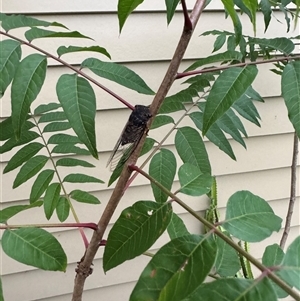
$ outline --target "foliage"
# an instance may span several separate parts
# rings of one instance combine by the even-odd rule
[[[292,242],[285,253],[278,245],[267,246],[261,264],[237,244],[233,242],[233,238],[246,242],[257,242],[262,241],[281,229],[282,221],[273,211],[267,201],[249,191],[237,191],[228,199],[225,220],[220,222],[217,210],[216,180],[213,176],[208,152],[202,136],[208,139],[231,158],[236,159],[231,145],[233,140],[246,148],[244,119],[260,127],[260,116],[255,106],[256,101],[263,102],[263,98],[251,87],[258,73],[257,61],[275,62],[273,71],[281,76],[282,93],[291,123],[300,138],[300,67],[298,57],[293,54],[296,38],[277,37],[268,39],[243,35],[243,28],[236,7],[248,16],[256,32],[256,17],[258,9],[263,13],[266,31],[270,22],[273,9],[279,9],[283,14],[289,31],[292,13],[287,6],[292,2],[300,7],[298,1],[236,1],[222,0],[227,15],[233,22],[234,32],[212,30],[202,34],[215,36],[212,55],[194,61],[183,73],[179,73],[176,79],[187,77],[182,90],[165,98],[151,126],[151,130],[173,124],[175,151],[171,151],[150,137],[147,138],[142,150],[142,156],[154,149],[149,156],[149,173],[144,174],[151,182],[154,200],[139,200],[122,212],[108,235],[103,258],[103,270],[107,271],[146,252],[166,230],[171,240],[161,247],[144,269],[131,295],[130,300],[276,300],[294,292],[291,287],[299,288],[299,258],[300,236]],[[59,242],[53,235],[36,225],[26,226],[16,229],[9,223],[10,218],[23,211],[42,206],[48,221],[55,213],[62,224],[72,212],[79,228],[79,221],[73,211],[72,201],[97,205],[101,202],[89,192],[79,189],[67,190],[66,183],[92,183],[103,184],[103,180],[86,173],[75,173],[67,171],[79,166],[93,171],[95,165],[81,156],[90,156],[98,160],[95,125],[96,107],[95,86],[113,94],[95,78],[85,74],[87,68],[97,76],[114,82],[116,88],[120,85],[141,94],[154,95],[153,91],[139,75],[125,66],[91,57],[85,59],[78,70],[60,58],[71,52],[97,52],[110,60],[110,55],[106,49],[98,45],[86,47],[58,45],[57,56],[35,46],[36,53],[23,56],[23,47],[32,47],[31,41],[42,38],[69,38],[91,39],[76,31],[71,31],[62,24],[55,22],[51,23],[26,16],[1,14],[1,35],[6,38],[0,42],[0,98],[11,89],[11,115],[0,123],[0,155],[14,150],[3,172],[18,170],[12,188],[24,185],[30,178],[35,179],[28,192],[29,204],[8,207],[0,211],[0,222],[5,229],[1,241],[2,251],[15,260],[44,270],[65,271],[67,264],[67,257]],[[38,105],[33,112],[32,105],[36,102],[46,79],[49,57],[70,69],[67,73],[60,76],[56,85],[57,102]],[[172,210],[175,202],[181,205],[192,215],[205,225],[207,234],[190,234],[181,218]],[[205,219],[183,203],[186,196],[197,197],[205,194],[211,203]],[[119,0],[118,9],[120,32],[128,16],[143,1],[129,0]],[[167,22],[171,22],[179,0],[166,0]],[[121,174],[126,161],[121,159],[108,182],[112,184]],[[251,279],[252,272],[246,269],[250,261],[263,272],[257,279]],[[15,36],[12,30],[29,26],[22,39]],[[179,178],[180,188],[172,194],[175,176]],[[190,119],[195,126],[183,126],[179,123],[184,119]],[[171,115],[174,111],[182,114],[177,121]],[[217,278],[213,282],[205,283],[207,276]],[[0,300],[4,299],[0,278]],[[56,31],[44,29],[51,26]],[[58,160],[56,154],[63,156]],[[280,54],[285,58],[277,59]]]

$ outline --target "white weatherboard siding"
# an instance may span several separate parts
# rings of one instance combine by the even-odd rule
[[[107,49],[115,62],[121,62],[141,75],[150,87],[156,90],[163,77],[180,35],[182,26],[182,16],[180,12],[175,14],[174,19],[170,25],[166,26],[166,16],[163,12],[165,2],[160,0],[145,1],[134,14],[130,16],[120,37],[118,33],[118,22],[116,12],[117,0],[111,1],[41,1],[33,0],[21,1],[3,1],[1,11],[9,13],[25,13],[45,20],[61,22],[72,30],[76,30],[95,39],[95,43]],[[232,160],[214,145],[206,141],[214,174],[218,176],[218,189],[220,212],[224,218],[224,208],[230,195],[238,190],[249,190],[269,201],[276,214],[285,218],[290,186],[289,182],[293,136],[293,130],[287,118],[287,112],[280,94],[280,78],[268,70],[272,65],[259,67],[261,71],[253,85],[265,99],[265,103],[255,103],[262,118],[261,129],[245,121],[249,137],[246,141],[247,151],[236,143],[232,144],[238,161]],[[84,249],[78,230],[68,229],[51,229],[66,250],[69,265],[66,273],[45,272],[13,261],[0,251],[2,281],[6,301],[30,301],[34,300],[53,301],[66,301],[71,299],[76,263],[83,256]],[[102,271],[102,250],[99,250],[94,263],[94,272],[86,281],[84,301],[103,300],[111,301],[127,300],[136,280],[149,259],[143,256],[127,262],[104,275]],[[86,158],[98,167],[91,170],[91,175],[107,180],[110,174],[105,165],[112,149],[129,115],[129,111],[112,97],[95,88],[97,99],[97,141],[100,158],[99,162]],[[231,21],[225,20],[219,1],[213,1],[201,18],[185,57],[181,70],[185,69],[194,58],[206,56],[212,50],[213,38],[199,37],[203,31],[215,29],[233,31]],[[1,158],[0,166],[1,176],[1,206],[26,204],[29,193],[28,188],[32,180],[15,190],[11,188],[16,171],[2,176],[2,171],[10,157],[6,153]],[[81,221],[97,221],[112,191],[104,185],[86,184],[85,188],[99,198],[102,204],[97,206],[74,203]],[[146,180],[139,177],[125,194],[109,226],[109,230],[123,209],[140,199],[152,199],[151,188]],[[37,104],[51,102],[56,99],[55,90],[56,81],[66,69],[49,59],[49,67],[45,84],[37,100]],[[141,95],[102,79],[98,78],[100,82],[111,88],[133,104],[147,104],[151,102],[151,96]],[[29,223],[46,222],[40,214],[42,207],[21,214],[12,219],[11,223]],[[259,244],[252,244],[251,253],[260,259],[266,245],[277,242],[283,233],[276,233],[269,239]],[[175,210],[186,223],[191,232],[199,232],[201,226],[179,206],[175,206]],[[299,191],[289,239],[290,243],[299,233]],[[198,211],[203,212],[208,206],[206,197],[196,198],[183,196],[185,200]],[[267,36],[286,36],[286,26],[272,20]],[[59,44],[59,40],[41,39],[33,42],[53,53]],[[1,117],[6,117],[10,114],[9,93],[1,101]],[[79,64],[86,56],[80,53],[67,55],[63,58],[72,64]],[[66,43],[78,45],[93,45],[94,41],[84,40],[71,40],[65,39]],[[246,16],[242,16],[245,34],[252,35],[252,27]],[[169,126],[148,133],[156,139],[160,139]],[[164,234],[151,249],[156,250],[168,240]],[[263,34],[264,28],[260,15],[257,33],[260,38]],[[174,150],[173,141],[174,135],[167,140],[166,147]],[[176,84],[170,94],[178,90],[180,84]],[[28,54],[31,50],[23,47],[24,54]],[[85,230],[88,236],[91,237],[91,230]],[[180,113],[175,113],[174,118],[180,117]],[[191,9],[193,1],[187,2]],[[292,37],[299,32],[291,32]],[[191,124],[187,119],[183,124]],[[105,57],[91,54],[102,59]],[[178,187],[177,178],[174,187]],[[75,170],[80,173],[80,167]],[[54,216],[51,221],[57,221]]]

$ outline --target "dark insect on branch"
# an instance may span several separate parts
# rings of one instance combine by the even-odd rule
[[[107,167],[110,163],[112,171],[116,166],[123,165],[128,159],[132,153],[139,142],[143,134],[146,129],[148,120],[152,117],[149,107],[150,106],[136,105],[130,116],[128,121],[125,126],[120,136],[107,163]],[[120,156],[115,155],[118,154],[123,154],[117,165],[117,162]]]

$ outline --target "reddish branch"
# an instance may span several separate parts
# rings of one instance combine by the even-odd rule
[[[110,220],[123,194],[124,189],[132,171],[128,168],[124,168],[113,192],[98,224],[98,230],[94,232],[93,236],[84,256],[78,266],[78,268],[81,272],[76,274],[72,301],[81,301],[85,280],[89,274],[90,268],[99,246],[99,242],[101,242],[105,231]],[[181,37],[165,76],[155,96],[150,108],[153,117],[155,117],[162,103],[174,81],[176,78],[177,72],[192,35],[192,33],[198,21],[205,4],[205,0],[197,0],[190,16],[192,27],[188,29],[185,24]],[[139,153],[144,143],[147,134],[145,133],[135,150],[127,162],[128,165],[135,164]],[[153,119],[149,123],[149,127]]]
[[[287,240],[291,225],[291,221],[293,213],[293,211],[296,199],[296,193],[297,175],[297,171],[298,151],[299,153],[298,144],[299,144],[298,139],[297,133],[295,131],[294,135],[293,154],[292,158],[291,173],[291,181],[290,196],[289,205],[287,213],[284,231],[280,242],[280,247],[283,249],[285,246]]]

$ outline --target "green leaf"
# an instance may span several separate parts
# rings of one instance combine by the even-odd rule
[[[300,236],[298,236],[289,246],[286,251],[286,253],[283,259],[281,269],[279,273],[280,276],[291,285],[298,289],[299,291],[300,287],[300,256],[299,258],[300,250]]]
[[[144,270],[141,275],[130,297],[130,301],[150,300],[169,301],[175,301],[184,300],[203,282],[210,271],[214,263],[216,255],[216,246],[214,240],[197,235],[187,235],[174,239],[162,247],[154,256]]]
[[[21,129],[27,117],[31,104],[36,98],[40,91],[43,85],[45,79],[47,66],[47,60],[46,56],[38,54],[31,54],[24,58],[19,64],[15,74],[11,89],[12,111],[12,122],[15,134],[18,139],[20,137]]]
[[[165,0],[166,7],[167,11],[167,23],[169,24],[171,21],[173,17],[177,6],[179,2],[179,0]]]
[[[17,139],[14,137],[13,137],[8,140],[1,146],[0,147],[0,154],[2,154],[9,151],[15,147],[18,146],[28,143],[34,140],[39,137],[40,137],[38,133],[31,131],[26,131],[24,134],[23,132],[19,140],[15,140]]]
[[[0,41],[0,50],[1,48],[0,57],[0,99],[4,94],[6,90],[6,89],[12,80],[13,78],[21,58],[21,50],[20,43],[16,41],[12,40],[2,40],[4,41]]]
[[[33,203],[37,201],[42,195],[48,187],[53,178],[54,174],[54,170],[45,170],[41,172],[37,177],[31,188],[30,199],[30,203]]]
[[[96,166],[86,161],[73,158],[62,158],[56,161],[56,166],[65,166],[70,167],[77,166],[90,167],[94,167]]]
[[[47,104],[43,104],[38,106],[34,111],[34,115],[38,115],[44,113],[55,110],[61,107],[62,106],[58,103],[49,103]]]
[[[234,124],[236,128],[237,129],[246,137],[248,137],[247,133],[243,124],[240,119],[231,108],[224,114],[224,116],[228,116]],[[222,122],[223,117],[221,117],[220,120]]]
[[[133,90],[139,93],[150,95],[154,95],[155,94],[148,86],[140,76],[133,71],[126,67],[122,65],[110,62],[104,62],[95,58],[88,58],[82,62],[82,67],[88,68],[97,75],[117,83],[123,86]]]
[[[215,52],[222,48],[226,40],[226,35],[224,34],[220,34],[222,35],[219,35],[216,39],[214,43],[214,47],[212,52]]]
[[[190,67],[189,67],[184,71],[189,71],[194,70],[204,65],[212,64],[222,62],[229,62],[237,60],[237,61],[241,61],[242,59],[242,55],[240,52],[234,51],[227,51],[225,52],[216,54],[209,56],[205,58],[202,58],[193,63]]]
[[[145,0],[118,0],[118,12],[119,26],[119,30],[121,34],[122,29],[127,18],[134,9],[144,1]]]
[[[180,188],[180,192],[191,196],[200,196],[204,194],[206,194],[211,190],[212,182],[213,178],[210,175],[201,173],[201,172],[198,167],[193,165],[189,163],[184,163],[179,169],[178,173],[179,181],[181,186]]]
[[[35,175],[44,167],[48,160],[48,157],[41,155],[37,155],[37,156],[30,158],[21,168],[15,179],[13,184],[13,188],[16,188],[22,184]]]
[[[127,151],[130,151],[130,148],[128,148],[122,156],[118,163],[117,162],[117,166],[114,168],[113,173],[112,173],[108,183],[108,187],[119,177],[123,169],[124,165],[125,164],[128,157]]]
[[[76,189],[78,190],[74,190],[70,193],[70,197],[75,200],[79,202],[93,204],[100,204],[100,201],[96,197],[89,193],[81,190]]]
[[[258,72],[256,66],[249,65],[243,68],[234,67],[226,70],[222,72],[213,85],[208,97],[204,112],[203,121],[203,134],[205,135],[211,125],[227,111],[235,101],[239,99],[246,91],[248,87],[252,84]]]
[[[157,239],[159,238],[166,228],[172,216],[172,208],[170,203],[157,203],[149,201],[139,201],[131,207],[124,209],[109,233],[103,256],[103,268],[105,272],[120,264],[141,254],[150,248]]]
[[[149,137],[147,137],[140,153],[139,156],[140,157],[147,153],[153,148],[154,144],[156,141],[153,139]]]
[[[68,29],[64,25],[56,22],[49,22],[30,17],[23,15],[9,15],[11,16],[6,16],[6,18],[2,20],[1,27],[6,31],[8,31],[12,29],[24,27],[45,26],[43,27],[54,26],[65,28]]]
[[[282,262],[283,259],[285,255],[283,251],[278,244],[272,244],[274,245],[267,246],[264,252],[262,260],[262,264],[266,266],[266,267],[270,267],[279,266]],[[271,280],[271,282],[276,293],[279,298],[284,298],[288,296],[288,293],[286,292],[281,288],[273,282]]]
[[[96,101],[94,90],[91,85],[86,79],[79,77],[75,74],[72,75],[66,74],[59,78],[56,88],[58,98],[73,129],[82,143],[84,143],[94,157],[98,159],[98,154],[96,146],[95,129]]]
[[[232,106],[232,108],[236,110],[239,114],[247,120],[253,123],[258,126],[260,126],[259,120],[260,118],[259,114],[256,108],[250,99],[244,94],[244,95],[237,100]]]
[[[15,142],[14,132],[12,124],[12,120],[11,116],[2,121],[1,123],[0,121],[0,141],[4,141],[9,139],[12,138]],[[32,128],[35,127],[35,124],[30,121],[29,120],[26,120],[21,130],[22,133],[27,133],[25,132]],[[30,117],[28,116],[27,116],[27,119]]]
[[[268,278],[264,277],[261,281],[237,278],[221,279],[208,283],[205,283],[198,288],[188,299],[190,301],[210,301],[214,300],[223,301],[235,300],[250,301],[278,301],[275,293]]]
[[[65,177],[63,181],[63,182],[78,183],[89,183],[87,182],[94,183],[104,183],[103,181],[97,178],[83,174],[77,173],[75,174],[70,174]]]
[[[237,252],[222,239],[217,236],[216,237],[216,241],[218,249],[217,257],[215,266],[217,274],[218,274],[222,277],[234,277],[236,274],[241,268],[239,257]],[[228,233],[224,233],[228,236],[229,236]]]
[[[1,240],[3,251],[10,257],[22,263],[36,267],[43,270],[60,271],[66,271],[67,263],[67,258],[65,253],[59,242],[57,240],[53,235],[40,228],[22,228],[15,230],[5,230]]]
[[[56,134],[51,136],[48,141],[48,144],[65,144],[63,143],[71,144],[75,144],[80,143],[80,141],[77,136],[67,135],[69,134],[59,133],[61,134]]]
[[[170,239],[172,240],[179,237],[190,234],[187,229],[184,223],[180,217],[176,214],[173,211],[172,217],[168,226],[167,229]]]
[[[91,52],[95,52],[100,53],[108,57],[109,58],[111,58],[110,54],[109,54],[105,48],[98,46],[83,47],[79,46],[71,46],[67,47],[63,46],[61,46],[57,49],[57,53],[60,58],[63,54],[75,52],[87,52],[85,51]]]
[[[170,191],[173,183],[176,172],[176,159],[173,153],[166,149],[161,149],[159,153],[155,154],[151,160],[149,167],[149,175]],[[161,189],[151,182],[152,189],[156,202],[161,203],[166,202],[169,196],[161,190]]]
[[[1,23],[5,18],[9,17],[5,14],[0,12],[0,19]]]
[[[241,10],[241,14],[246,13],[248,16],[251,22],[252,22],[252,16],[251,12],[248,7],[248,4],[247,6],[245,5],[248,0],[233,0],[235,5]],[[257,0],[253,0],[255,1]]]
[[[68,218],[70,210],[70,206],[69,202],[66,197],[60,197],[58,201],[58,203],[56,207],[56,211],[58,218],[61,222],[63,222]]]
[[[0,123],[0,141],[4,141],[14,137],[14,132],[12,126],[12,121],[11,116],[5,119],[1,122]]]
[[[3,171],[3,173],[7,173],[7,172],[11,171],[20,166],[25,162],[27,161],[39,152],[39,151],[45,146],[37,142],[33,142],[25,146],[18,151],[9,161]]]
[[[151,129],[153,129],[158,128],[167,124],[174,124],[174,120],[171,116],[165,115],[157,115],[153,121],[153,123],[151,125]]]
[[[230,16],[232,20],[234,26],[235,34],[235,44],[237,45],[239,42],[241,38],[242,34],[242,25],[239,18],[237,13],[234,7],[234,3],[233,0],[222,0],[222,2],[227,12]]]
[[[248,191],[238,191],[229,198],[226,209],[226,217],[224,222],[222,225],[230,234],[244,241],[251,242],[258,242],[270,236],[273,231],[280,231],[282,219],[275,215],[269,204],[263,199],[255,195]]]
[[[57,145],[53,148],[51,153],[60,153],[67,154],[72,153],[80,155],[90,155],[90,152],[87,150],[76,146],[72,143],[62,143],[64,144],[59,144]]]
[[[206,137],[213,143],[221,150],[225,152],[228,155],[234,160],[236,160],[236,158],[233,151],[231,146],[227,138],[218,125],[215,122],[209,129],[206,134]],[[193,121],[199,130],[200,128],[201,132],[203,128],[203,113],[199,112],[194,112],[190,114],[190,117]]]
[[[284,253],[280,246],[278,244],[275,244],[267,246],[264,252],[262,259],[262,263],[267,267],[271,267],[276,266],[281,264],[285,254]]]
[[[42,29],[35,27],[32,28],[25,32],[25,36],[28,41],[31,42],[35,39],[42,38],[84,38],[93,40],[89,37],[84,35],[77,31],[69,32],[58,32]]]
[[[21,205],[11,206],[6,208],[2,210],[0,210],[0,223],[6,223],[8,219],[25,210],[36,207],[39,207],[44,203],[41,201],[37,202],[33,203],[35,204],[25,205]]]
[[[288,55],[292,53],[295,47],[293,42],[289,39],[288,38],[280,37],[281,38],[265,39],[253,38],[249,39],[249,44],[257,44],[261,46],[259,47],[265,48],[269,48],[280,51],[281,52],[286,55]]]
[[[71,124],[67,121],[65,122],[52,122],[46,125],[43,130],[43,133],[50,132],[64,131],[69,129],[71,128]]]
[[[185,108],[183,104],[179,100],[172,98],[166,98],[163,102],[159,110],[159,114],[166,114],[179,111],[181,110],[185,110]]]
[[[43,114],[38,121],[38,123],[42,123],[55,121],[59,121],[66,120],[66,116],[64,112],[58,111],[56,112],[51,112]]]
[[[178,111],[181,110],[185,110],[185,105],[184,107],[183,103],[188,103],[193,101],[193,97],[199,97],[196,89],[191,85],[191,86],[186,89],[179,92],[173,95],[166,97],[163,102],[159,110],[159,114],[165,114]]]
[[[48,220],[50,219],[57,205],[60,195],[61,188],[60,183],[53,183],[49,185],[46,191],[44,198],[44,209],[45,215]]]
[[[233,139],[239,143],[245,148],[246,148],[246,145],[243,139],[239,130],[239,126],[242,125],[243,130],[245,131],[245,130],[241,122],[240,121],[231,109],[230,109],[216,122],[217,126],[225,132],[229,134]],[[227,113],[230,112],[228,111],[231,110],[231,116],[236,118],[232,119]],[[234,122],[238,120],[238,125]]]
[[[261,101],[259,102],[264,102],[264,100],[259,93],[255,90],[254,90],[252,86],[249,86],[245,93],[247,96],[248,97],[252,100]]]
[[[290,20],[288,12],[285,6],[280,3],[278,6],[281,12],[284,14],[287,26],[287,32],[291,31],[290,30]]]
[[[300,61],[290,62],[285,66],[282,76],[281,85],[282,93],[286,106],[288,110],[288,116],[296,132],[298,137],[300,137]]]
[[[232,35],[228,37],[227,42],[227,50],[230,51],[234,51],[237,45],[235,36],[233,35]]]
[[[189,163],[193,165],[198,167],[202,173],[207,174],[211,174],[211,169],[209,159],[206,150],[205,146],[201,137],[198,132],[194,129],[190,127],[184,127],[178,129],[175,138],[175,146],[178,153],[183,163]]]
[[[265,30],[264,32],[266,32],[268,28],[271,18],[272,11],[270,1],[268,0],[261,0],[259,4],[261,10],[264,16]]]
[[[256,35],[256,14],[258,7],[258,1],[256,0],[244,0],[242,1],[249,10],[251,15],[251,18],[250,18],[253,25],[254,34]]]

